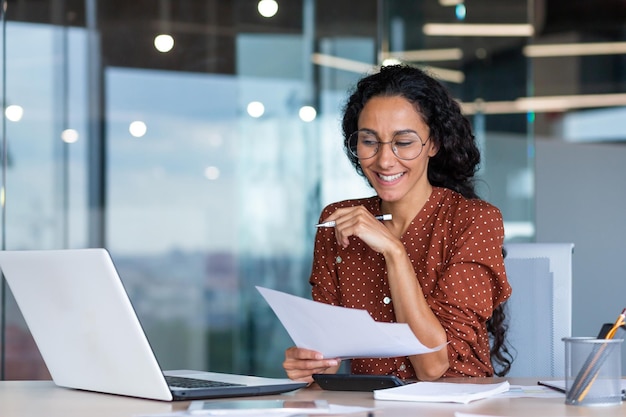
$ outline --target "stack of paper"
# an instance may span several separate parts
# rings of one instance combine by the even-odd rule
[[[407,385],[374,391],[374,398],[378,400],[413,401],[428,402],[444,402],[465,403],[489,397],[499,393],[508,392],[510,385],[506,380],[505,382],[495,384],[465,383],[425,382],[412,383]]]

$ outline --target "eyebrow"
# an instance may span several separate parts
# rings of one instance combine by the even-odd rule
[[[413,133],[417,135],[417,136],[421,138],[421,136],[416,130],[412,129],[400,129],[402,130],[397,130],[393,132],[393,137],[397,136],[396,135],[408,133]],[[379,133],[372,129],[366,128],[362,128],[357,130],[360,131],[371,133],[380,138],[380,137]]]

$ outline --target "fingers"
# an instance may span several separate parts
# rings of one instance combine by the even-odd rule
[[[293,380],[298,380],[311,383],[313,380],[312,375],[316,373],[324,373],[332,371],[339,367],[340,360],[335,358],[329,359],[324,359],[322,354],[312,350],[294,347],[292,347],[286,350],[283,365],[288,377]]]
[[[346,208],[336,210],[330,217],[335,217],[335,236],[338,244],[345,248],[349,246],[351,236],[358,237],[375,250],[376,250],[389,239],[387,228],[366,209],[361,206]]]
[[[350,244],[349,237],[354,236],[361,237],[362,234],[370,233],[374,230],[379,229],[380,222],[363,206],[339,208],[323,221],[334,221],[335,234],[338,244],[345,248]]]

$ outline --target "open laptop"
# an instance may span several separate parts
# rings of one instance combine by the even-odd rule
[[[108,252],[100,248],[90,249],[27,251],[0,251],[0,267],[56,385],[69,388],[167,401],[218,398],[275,394],[291,391],[307,384],[287,379],[259,377],[187,370],[162,372]],[[186,387],[197,383],[204,384],[213,380],[212,386]],[[166,382],[166,378],[171,379],[179,378],[178,382]]]

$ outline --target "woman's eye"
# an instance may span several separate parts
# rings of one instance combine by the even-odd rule
[[[367,146],[377,146],[378,142],[376,139],[370,138],[364,138],[360,141],[362,145]]]

